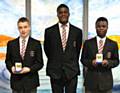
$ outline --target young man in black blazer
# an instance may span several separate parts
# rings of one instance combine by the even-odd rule
[[[53,93],[64,93],[64,89],[65,91],[65,93],[76,93],[77,83],[77,77],[80,73],[79,62],[79,55],[81,47],[82,41],[82,33],[81,29],[78,28],[69,23],[68,20],[70,15],[68,6],[64,5],[66,4],[62,4],[58,6],[57,11],[57,16],[59,20],[60,21],[56,24],[46,29],[45,30],[45,35],[44,48],[46,55],[48,59],[46,72],[49,77],[50,75],[50,79],[52,90]],[[63,34],[64,30],[66,34],[63,35]],[[66,36],[64,39],[62,38],[65,36]],[[65,43],[64,41],[65,39]]]
[[[43,63],[42,52],[40,41],[36,40],[31,37],[30,36],[30,23],[28,19],[24,17],[23,17],[19,19],[17,24],[20,35],[19,37],[13,40],[8,42],[7,47],[7,51],[5,63],[7,68],[11,74],[10,82],[12,90],[12,93],[35,93],[37,92],[37,88],[39,85],[39,80],[38,71],[43,67]],[[24,41],[24,44],[21,42]]]
[[[108,21],[105,17],[101,17],[97,19],[95,26],[96,26],[96,30],[97,36],[91,39],[85,41],[83,48],[82,54],[81,57],[81,61],[84,66],[87,67],[87,71],[85,73],[85,79],[84,83],[85,87],[85,93],[112,93],[113,82],[112,69],[113,68],[117,66],[118,66],[119,62],[118,46],[116,42],[111,40],[112,39],[107,38],[106,35],[108,28]]]

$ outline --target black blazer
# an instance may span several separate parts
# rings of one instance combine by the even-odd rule
[[[79,62],[79,55],[81,47],[82,41],[82,33],[81,29],[78,28],[70,24],[69,34],[66,47],[65,51],[63,51],[62,46],[61,39],[60,35],[59,28],[58,24],[57,24],[53,25],[53,26],[46,29],[45,30],[45,35],[44,48],[46,55],[48,59],[46,72],[47,74],[48,75],[53,78],[58,79],[62,76],[64,70],[66,76],[70,79],[75,76],[80,74],[79,64],[78,60]]]
[[[41,47],[40,42],[30,37],[29,38],[25,54],[24,60],[23,61],[20,55],[19,40],[19,38],[16,39],[8,42],[7,46],[7,50],[6,59],[5,61],[7,69],[10,71],[11,75],[10,81],[11,85],[11,88],[14,89],[28,89],[37,88],[35,87],[39,86],[39,81],[38,70],[40,70],[43,66],[42,51]],[[13,74],[11,70],[11,67],[15,65],[15,62],[22,62],[23,67],[25,66],[30,68],[32,70],[29,73],[25,74]]]
[[[117,43],[107,38],[106,39],[105,44],[103,50],[103,58],[108,60],[108,64],[109,63],[107,67],[103,67],[100,63],[97,67],[94,67],[92,64],[92,60],[96,58],[96,53],[98,53],[97,42],[96,37],[89,40],[86,40],[84,44],[82,53],[81,57],[81,61],[83,65],[87,67],[87,73],[86,71],[85,81],[84,83],[86,88],[90,89],[91,90],[97,89],[102,90],[107,90],[112,89],[113,85],[113,78],[111,69],[117,66],[118,66],[119,62],[118,48]]]

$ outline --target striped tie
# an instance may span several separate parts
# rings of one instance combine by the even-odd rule
[[[21,54],[22,59],[24,59],[25,51],[25,39],[22,40],[22,46],[21,51],[20,55]]]
[[[99,43],[98,53],[102,53],[103,49],[103,40],[100,40]]]
[[[62,25],[62,46],[64,51],[66,46],[66,40],[67,42],[66,37],[66,28],[65,30],[66,25]]]

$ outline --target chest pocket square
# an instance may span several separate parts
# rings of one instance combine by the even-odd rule
[[[29,54],[30,52],[30,57],[34,57],[35,55],[35,51],[30,51]]]

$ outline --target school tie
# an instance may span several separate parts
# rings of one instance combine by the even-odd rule
[[[99,42],[98,53],[102,53],[103,49],[103,40],[99,40]]]
[[[66,37],[66,27],[65,29],[66,25],[62,25],[62,46],[64,51],[66,46],[66,40],[67,42]]]
[[[26,43],[25,39],[22,40],[22,44],[21,53],[20,52],[22,59],[24,59],[25,51],[25,41]]]

